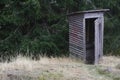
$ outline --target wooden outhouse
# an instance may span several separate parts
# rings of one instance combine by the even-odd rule
[[[103,56],[103,41],[104,25],[104,12],[110,10],[108,9],[102,9],[98,10],[92,10],[77,12],[70,13],[68,14],[69,28],[69,46],[70,56],[73,57],[77,58],[78,59],[82,59],[86,63],[93,64],[97,64],[102,56]]]

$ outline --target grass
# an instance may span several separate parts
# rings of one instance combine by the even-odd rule
[[[0,80],[120,80],[119,73],[120,75],[120,70],[119,66],[120,62],[120,58],[119,57],[111,56],[107,56],[103,57],[103,60],[101,60],[99,65],[87,65],[83,63],[81,62],[83,61],[76,61],[76,60],[64,57],[65,58],[54,58],[40,57],[40,60],[32,60],[31,58],[20,56],[19,55],[16,59],[12,59],[12,62],[1,62],[0,65]]]
[[[119,64],[115,67],[118,69],[120,69],[120,64]]]

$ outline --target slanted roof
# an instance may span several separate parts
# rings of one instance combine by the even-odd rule
[[[81,11],[73,12],[66,15],[69,16],[79,14],[91,13],[104,12],[109,11],[109,9],[101,9],[97,10],[93,10]]]

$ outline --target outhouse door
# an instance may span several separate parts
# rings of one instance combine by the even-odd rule
[[[103,33],[102,32],[103,26],[102,25],[101,18],[96,18],[98,17],[94,18],[89,18],[85,19],[86,27],[86,62],[92,64],[90,63],[94,64],[98,64],[99,61],[101,56],[103,55],[101,55],[102,53],[102,40],[103,38],[102,37]]]
[[[102,19],[98,18],[94,21],[95,25],[95,59],[94,64],[98,64],[99,61],[102,53],[102,25],[101,20]]]

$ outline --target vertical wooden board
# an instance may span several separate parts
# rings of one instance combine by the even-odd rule
[[[84,58],[84,62],[86,62],[86,29],[85,18],[83,18],[83,42],[84,48],[83,46]]]
[[[102,21],[103,23],[102,19],[103,21],[102,17],[99,17],[99,18],[95,20],[95,64],[99,64],[98,63],[103,54],[103,25]]]
[[[98,64],[99,58],[99,18],[95,20],[95,62],[93,63]]]
[[[99,59],[102,58],[103,54],[103,29],[104,31],[103,25],[104,27],[103,22],[103,17],[102,16],[97,19],[99,19],[98,22],[98,30],[99,34],[98,32],[99,40]]]
[[[103,43],[104,39],[104,14],[102,14],[101,17],[101,29],[102,27],[101,34],[101,58],[103,55],[103,47],[104,41]]]
[[[102,18],[100,16],[99,21],[99,27],[98,25],[99,29],[99,53],[100,59],[102,57],[103,53],[102,47],[103,45],[103,33],[102,22]]]
[[[98,27],[99,31],[98,30],[99,34],[98,37],[99,35],[99,58],[101,58],[102,49],[101,51],[102,47],[102,29],[101,24],[102,26],[101,22],[101,18],[99,18],[99,22],[98,25],[99,23]]]

